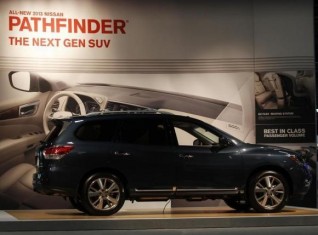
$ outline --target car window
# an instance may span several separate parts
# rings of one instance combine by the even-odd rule
[[[195,123],[182,121],[175,121],[174,120],[173,125],[175,131],[178,144],[178,145],[183,146],[211,146],[219,144],[220,138],[218,135],[207,129]]]
[[[82,140],[89,141],[104,141],[109,142],[113,140],[116,133],[117,125],[118,121],[116,120],[101,120],[103,121],[98,121],[88,122],[79,127],[76,131],[75,134],[76,137]]]
[[[120,133],[118,140],[121,143],[125,143],[141,145],[167,145],[169,144],[166,126],[162,120],[155,120],[140,118],[142,119],[135,118],[133,119],[128,119],[122,122]]]

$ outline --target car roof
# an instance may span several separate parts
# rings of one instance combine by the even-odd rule
[[[86,115],[80,116],[74,116],[64,119],[54,119],[51,121],[62,124],[64,121],[69,122],[79,123],[89,121],[97,121],[102,119],[115,118],[113,119],[120,118],[132,118],[149,117],[153,118],[157,117],[173,119],[182,120],[190,120],[194,122],[200,123],[204,125],[208,125],[215,130],[224,136],[236,140],[237,143],[244,143],[235,137],[224,131],[212,125],[202,121],[198,119],[187,116],[179,115],[171,113],[164,111],[155,110],[151,109],[144,110],[136,110],[118,111],[114,111],[102,110],[104,111],[90,113]]]

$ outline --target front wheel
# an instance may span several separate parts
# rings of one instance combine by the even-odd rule
[[[289,188],[284,176],[277,172],[273,171],[265,171],[257,174],[252,177],[249,183],[248,192],[248,200],[251,206],[258,212],[263,212],[267,213],[280,211],[285,205],[287,201],[289,192]]]
[[[81,196],[82,200],[82,204],[86,212],[92,215],[111,215],[115,213],[120,210],[124,203],[125,199],[125,193],[123,185],[118,177],[114,175],[105,173],[98,173],[89,177],[85,182],[82,188]]]

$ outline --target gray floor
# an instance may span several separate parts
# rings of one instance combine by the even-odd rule
[[[9,234],[13,235],[28,234],[46,234],[91,235],[99,235],[103,234],[112,235],[121,235],[152,234],[159,235],[163,234],[168,235],[178,235],[197,234],[201,235],[210,234],[236,234],[241,235],[254,234],[287,234],[291,235],[295,234],[318,235],[318,212],[314,214],[292,215],[272,215],[262,214],[262,216],[244,216],[244,213],[240,216],[223,215],[210,217],[196,217],[195,213],[193,217],[174,216],[165,218],[160,217],[156,218],[144,216],[144,218],[126,218],[118,219],[118,217],[109,218],[79,219],[42,219],[38,220],[30,219],[25,219],[21,220],[3,211],[0,214],[0,234],[5,235]]]

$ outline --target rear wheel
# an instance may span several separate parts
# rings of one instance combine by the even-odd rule
[[[258,212],[277,212],[281,210],[285,205],[287,201],[289,192],[288,184],[283,175],[277,172],[273,171],[265,171],[254,175],[249,183],[248,192],[248,197],[250,205]]]
[[[124,203],[125,199],[125,193],[123,185],[118,177],[114,175],[106,173],[98,173],[89,177],[85,182],[82,188],[81,196],[82,200],[82,205],[87,213],[94,215],[111,215],[115,213],[120,210]]]

